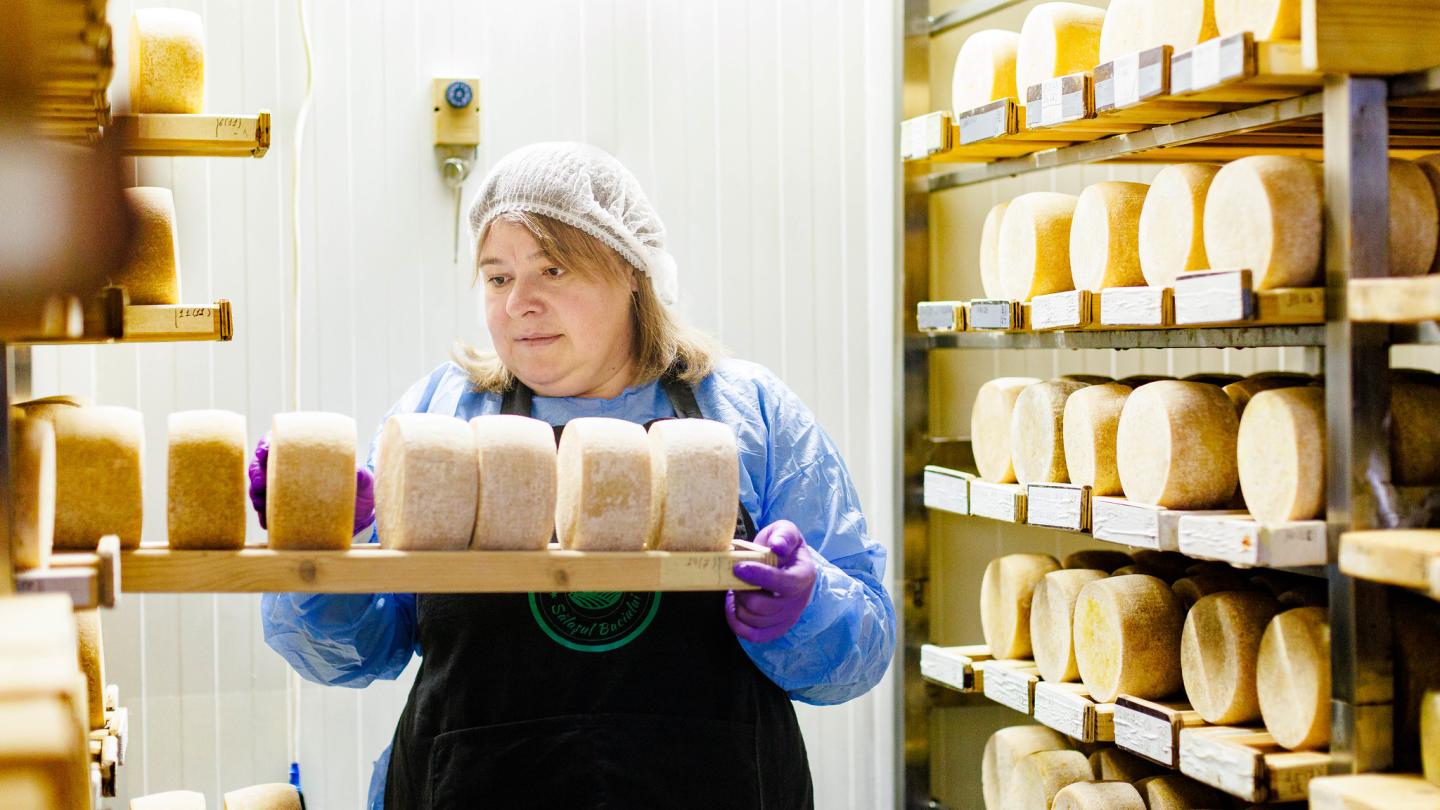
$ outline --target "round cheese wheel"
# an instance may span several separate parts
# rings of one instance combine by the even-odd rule
[[[999,252],[1000,248],[1000,234],[1004,216],[1009,206],[1009,202],[1003,202],[990,209],[983,224],[980,246],[980,262],[982,287],[985,297],[991,299],[1004,299],[1006,295],[1002,280]]]
[[[1071,224],[1078,198],[1072,195],[1049,192],[1034,192],[1018,196],[1007,208],[1001,225],[999,255],[1001,283],[1005,299],[1027,301],[1036,296],[1074,289],[1069,254]]]
[[[204,37],[202,19],[195,12],[168,8],[143,8],[134,11],[131,18],[129,41],[129,95],[131,113],[202,113],[204,105]]]
[[[1407,160],[1391,159],[1389,163],[1389,195],[1390,217],[1389,239],[1391,276],[1413,276],[1429,274],[1436,261],[1437,237],[1440,237],[1440,211],[1437,207],[1435,192],[1420,165]]]
[[[989,810],[1004,810],[1015,806],[1009,803],[1014,795],[1011,778],[1017,763],[1036,751],[1067,750],[1072,747],[1068,739],[1062,734],[1047,727],[1036,725],[1003,727],[991,735],[986,744],[982,757],[982,790],[985,807]]]
[[[1279,745],[1291,750],[1310,750],[1323,748],[1328,744],[1331,724],[1331,684],[1330,635],[1326,609],[1322,607],[1303,607],[1283,612],[1273,618],[1265,629],[1260,645],[1257,662],[1257,694],[1260,712],[1267,730]]]
[[[990,29],[978,31],[967,38],[961,47],[954,67],[952,86],[952,109],[957,115],[1005,98],[1018,98],[1015,65],[1020,36],[1016,32]]]
[[[1080,678],[1094,700],[1103,703],[1113,702],[1121,693],[1144,699],[1158,699],[1171,694],[1181,687],[1180,639],[1184,618],[1183,609],[1168,585],[1158,577],[1136,574],[1098,580],[1085,586],[1077,599],[1074,617],[1074,647]]]
[[[1105,13],[1103,9],[1067,2],[1051,2],[1037,5],[1030,11],[1022,25],[1016,59],[1016,87],[1023,95],[1027,88],[1050,79],[1093,69],[1099,62],[1100,39]]]
[[[731,548],[735,535],[739,489],[739,461],[734,431],[724,423],[702,419],[677,419],[658,422],[651,426],[648,434],[651,462],[653,548],[672,551],[724,551]]]
[[[1440,378],[1427,373],[1423,374],[1391,373],[1391,434],[1390,438],[1391,476],[1394,484],[1405,486],[1424,486],[1440,484],[1440,440],[1434,428],[1434,415],[1440,412]]]
[[[178,248],[175,207],[171,190],[163,187],[135,187],[124,189],[124,196],[133,214],[135,228],[126,262],[120,270],[110,279],[111,283],[125,288],[132,305],[171,305],[180,303]]]
[[[557,490],[556,442],[553,429],[548,423],[525,416],[498,414],[475,417],[470,423],[478,460],[478,493],[471,548],[479,550],[540,550],[546,547],[554,534]]]
[[[1017,377],[993,379],[982,385],[977,394],[971,413],[971,439],[973,452],[979,474],[985,480],[997,483],[1012,483],[1016,481],[1011,444],[1011,426],[1016,401],[1024,388],[1042,382],[1037,378]]]
[[[206,810],[206,802],[204,794],[198,792],[181,790],[148,795],[130,800],[129,806],[130,810]]]
[[[1148,810],[1199,810],[1203,808],[1216,808],[1229,807],[1232,803],[1228,796],[1191,778],[1176,774],[1167,774],[1143,779],[1135,783],[1135,787],[1144,799]]]
[[[224,794],[224,810],[302,810],[302,802],[298,792],[292,785],[281,783],[273,783],[252,786]]]
[[[1132,564],[1133,560],[1129,554],[1120,551],[1087,549],[1067,555],[1062,561],[1063,568],[1070,569],[1087,569],[1111,572],[1123,566]]]
[[[559,445],[556,526],[561,546],[567,549],[629,551],[643,550],[651,532],[651,459],[646,432],[640,425],[616,419],[585,417],[567,423]]]
[[[1066,467],[1065,448],[1062,429],[1066,400],[1070,395],[1087,387],[1087,383],[1063,380],[1050,380],[1025,387],[1017,398],[1012,414],[1010,442],[1013,466],[1017,481],[1022,484],[1051,482],[1065,483],[1070,480]]]
[[[1279,593],[1276,598],[1279,603],[1286,608],[1309,607],[1326,607],[1328,603],[1328,585],[1322,581],[1306,581],[1295,585]]]
[[[1090,762],[1096,778],[1100,780],[1133,783],[1150,776],[1160,775],[1166,772],[1164,768],[1114,747],[1105,747],[1090,755]]]
[[[47,567],[54,543],[56,494],[56,436],[51,422],[37,418],[24,418],[22,413],[22,418],[11,420],[13,499],[11,562],[18,571]]]
[[[1025,757],[1016,764],[1012,777],[1014,790],[1010,806],[1018,810],[1050,810],[1057,794],[1068,785],[1090,781],[1093,777],[1086,755],[1076,750],[1037,751]]]
[[[1236,406],[1237,412],[1242,418],[1246,408],[1255,395],[1264,391],[1311,385],[1315,381],[1307,375],[1257,375],[1223,386],[1223,390]]]
[[[1141,269],[1138,249],[1139,219],[1149,186],[1142,183],[1107,181],[1094,184],[1086,188],[1079,197],[1074,210],[1069,246],[1072,275],[1075,288],[1097,292],[1107,288],[1145,285],[1146,281]]]
[[[1134,785],[1119,781],[1073,782],[1057,792],[1052,805],[1052,810],[1146,810],[1146,807]]]
[[[1181,667],[1186,693],[1194,709],[1209,723],[1223,725],[1252,722],[1260,717],[1256,685],[1256,664],[1261,638],[1269,621],[1279,612],[1279,604],[1270,595],[1253,591],[1227,591],[1206,596],[1197,601],[1186,616],[1181,645]]]
[[[248,507],[247,438],[245,416],[227,411],[204,410],[173,413],[168,417],[167,496],[167,526],[169,546],[178,549],[238,549],[245,545]]]
[[[87,686],[88,730],[104,728],[106,722],[104,693],[106,685],[101,624],[98,608],[75,610],[78,643],[77,651],[80,670],[85,676]]]
[[[1217,35],[1212,0],[1112,0],[1107,8],[1101,35],[1099,58],[1100,63],[1110,62],[1124,55],[1165,45],[1171,45],[1177,54]]]
[[[1225,505],[1236,491],[1238,478],[1235,452],[1238,424],[1233,404],[1219,387],[1200,383],[1177,381],[1162,381],[1137,388],[1126,401],[1117,430],[1116,443],[1117,468],[1126,499],[1173,509],[1207,509]]]
[[[1115,381],[1119,384],[1134,389],[1153,382],[1176,379],[1172,377],[1161,375],[1132,375]]]
[[[478,467],[473,432],[465,421],[439,413],[400,413],[387,418],[381,432],[376,459],[375,505],[379,540],[383,547],[402,550],[461,550],[469,547],[477,513]]]
[[[1138,548],[1132,552],[1132,558],[1138,564],[1162,571],[1168,575],[1172,575],[1176,578],[1186,575],[1195,561],[1180,552]]]
[[[1114,383],[1093,386],[1073,393],[1066,401],[1062,420],[1066,469],[1072,483],[1090,486],[1092,495],[1111,496],[1123,493],[1116,459],[1116,441],[1121,413],[1132,389],[1122,384]]]
[[[1073,649],[1073,618],[1076,600],[1084,586],[1107,576],[1106,571],[1087,569],[1067,569],[1048,572],[1034,588],[1030,616],[1029,632],[1034,661],[1044,680],[1054,682],[1076,681],[1079,676]]]
[[[1113,383],[1115,379],[1103,375],[1083,374],[1066,374],[1056,378],[1062,380],[1081,382],[1091,385],[1099,385]]]
[[[122,549],[134,549],[140,545],[143,520],[143,458],[144,434],[143,417],[138,411],[120,407],[104,406],[87,408],[65,407],[54,414],[56,454],[56,503],[54,547],[67,550],[94,550],[104,535],[118,535]]]
[[[1301,38],[1301,0],[1215,0],[1214,5],[1215,20],[1220,36],[1227,36],[1248,31],[1252,33],[1256,41],[1287,40],[1297,40]]]
[[[1202,598],[1211,594],[1231,591],[1254,590],[1248,581],[1234,573],[1204,573],[1190,575],[1177,580],[1170,586],[1187,611],[1191,608]]]
[[[1316,387],[1295,387],[1265,391],[1255,396],[1246,409],[1239,428],[1237,447],[1239,480],[1246,507],[1252,516],[1264,524],[1313,519],[1322,515],[1325,507],[1326,425],[1323,389]]]
[[[1156,287],[1170,287],[1182,272],[1209,269],[1210,263],[1205,249],[1204,232],[1205,200],[1212,181],[1221,168],[1218,164],[1190,163],[1169,166],[1156,175],[1146,195],[1138,225],[1138,250],[1142,273],[1148,285]]]
[[[1036,554],[1011,554],[991,560],[982,577],[980,607],[982,630],[991,654],[995,659],[1025,659],[1031,656],[1030,619],[1034,591],[1047,573],[1058,570],[1060,565],[1052,556]]]
[[[1239,375],[1231,374],[1208,372],[1202,372],[1182,378],[1183,381],[1204,383],[1208,385],[1212,385],[1223,388],[1224,386],[1243,381],[1244,378]]]
[[[1440,153],[1428,155],[1416,159],[1415,163],[1425,175],[1437,202],[1437,210],[1440,210]],[[1440,243],[1437,243],[1437,254],[1430,268],[1429,273],[1440,272]],[[1392,227],[1392,236],[1394,231]]]
[[[353,418],[338,414],[318,412],[277,413],[272,421],[267,469],[266,511],[269,547],[275,549],[310,550],[344,550],[349,548],[353,534],[356,475],[355,455],[356,429]]]
[[[1206,198],[1204,226],[1206,252],[1213,269],[1250,269],[1254,290],[1314,286],[1321,283],[1321,268],[1323,189],[1320,164],[1303,158],[1264,155],[1243,158],[1225,166],[1214,177]]]

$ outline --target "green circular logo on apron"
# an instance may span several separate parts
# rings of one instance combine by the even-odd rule
[[[583,652],[605,652],[625,646],[641,634],[649,625],[658,611],[661,594],[650,592],[587,592],[565,593],[529,593],[529,604],[537,624],[549,638],[567,649]]]

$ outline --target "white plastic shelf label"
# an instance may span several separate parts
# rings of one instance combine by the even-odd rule
[[[1125,54],[1114,61],[1097,66],[1094,73],[1094,85],[1095,105],[1097,112],[1131,107],[1149,99],[1168,95],[1170,90],[1169,73],[1171,46],[1162,46],[1151,49]]]
[[[1211,39],[1174,56],[1171,65],[1171,89],[1177,95],[1202,91],[1255,76],[1254,47],[1252,34],[1240,33],[1221,38]]]
[[[1021,328],[1020,305],[1016,302],[997,299],[980,299],[970,302],[969,309],[968,324],[971,329],[980,330],[1008,331]]]
[[[1051,127],[1092,117],[1089,107],[1087,95],[1089,76],[1085,74],[1073,74],[1047,80],[1039,84],[1030,86],[1026,91],[1026,122],[1029,129]]]
[[[971,145],[1011,134],[1014,128],[1013,120],[1014,114],[1013,106],[1014,102],[1010,99],[1001,99],[958,115],[959,142],[961,146]]]

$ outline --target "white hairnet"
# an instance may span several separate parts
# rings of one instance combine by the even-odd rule
[[[528,145],[508,154],[494,166],[484,180],[468,211],[472,239],[478,241],[486,226],[500,214],[518,211],[547,216],[579,229],[606,243],[637,269],[648,275],[659,299],[669,306],[678,301],[677,267],[673,258],[665,249],[665,227],[634,176],[615,157],[593,146],[568,141]]]

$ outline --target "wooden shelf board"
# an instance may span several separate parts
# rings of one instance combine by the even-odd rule
[[[271,145],[271,114],[263,110],[254,115],[168,114],[136,114],[115,116],[108,132],[116,138],[121,152],[128,155],[143,156],[263,157]]]
[[[89,319],[82,333],[73,337],[39,337],[18,339],[12,343],[29,345],[74,345],[124,343],[190,342],[229,341],[233,339],[233,308],[228,300],[221,299],[210,305],[126,305],[116,302],[114,296],[108,294]]]

